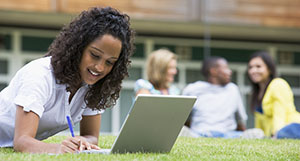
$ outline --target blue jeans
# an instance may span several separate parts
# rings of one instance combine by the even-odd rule
[[[292,123],[288,125],[287,125],[281,129],[277,132],[277,136],[275,136],[279,139],[285,139],[283,138],[290,139],[300,139],[300,124],[298,123]]]
[[[241,131],[231,131],[223,133],[224,132],[212,131],[208,131],[210,132],[199,133],[197,134],[201,137],[209,137],[224,138],[237,138],[241,137],[241,136],[243,132]]]

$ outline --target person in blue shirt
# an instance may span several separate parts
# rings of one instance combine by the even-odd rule
[[[146,68],[147,72],[147,79],[140,79],[136,81],[134,89],[135,93],[135,95],[142,94],[149,94],[170,95],[180,95],[180,90],[175,86],[171,84],[174,82],[174,77],[177,73],[177,56],[173,53],[170,51],[166,49],[160,49],[151,53],[147,60],[147,64]]]

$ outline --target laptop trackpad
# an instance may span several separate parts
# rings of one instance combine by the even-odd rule
[[[98,150],[92,149],[90,150],[85,150],[78,152],[81,153],[86,153],[91,154],[91,153],[106,154],[110,154],[111,150],[112,149],[102,149]]]

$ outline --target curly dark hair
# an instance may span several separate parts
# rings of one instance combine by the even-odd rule
[[[83,52],[86,47],[97,38],[107,34],[111,35],[122,42],[122,46],[120,55],[117,61],[113,67],[110,73],[93,85],[89,85],[89,89],[85,95],[84,100],[88,108],[95,110],[105,109],[114,105],[119,97],[119,92],[120,94],[122,80],[128,76],[128,68],[131,62],[130,59],[134,49],[133,43],[134,37],[134,32],[130,27],[130,17],[110,7],[100,8],[99,6],[86,11],[84,11],[67,26],[63,27],[61,31],[50,46],[49,51],[45,56],[52,56],[51,63],[55,77],[56,77],[57,83],[67,85],[67,90],[74,94],[82,84],[79,67]]]

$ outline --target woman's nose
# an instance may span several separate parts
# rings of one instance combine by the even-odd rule
[[[98,72],[103,72],[105,67],[104,64],[104,62],[103,61],[99,61],[95,66],[95,68],[97,71]]]

